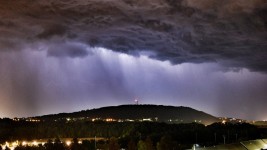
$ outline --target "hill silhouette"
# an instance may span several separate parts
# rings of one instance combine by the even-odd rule
[[[174,106],[152,105],[121,105],[117,106],[111,106],[94,109],[70,113],[64,113],[48,115],[43,116],[35,117],[36,118],[44,120],[50,120],[70,118],[80,118],[95,119],[93,118],[105,119],[110,118],[118,120],[136,120],[134,121],[141,120],[150,119],[153,121],[179,123],[187,123],[196,122],[205,124],[209,124],[220,121],[218,118],[204,112],[193,109],[189,107],[185,107],[181,106],[178,107]]]

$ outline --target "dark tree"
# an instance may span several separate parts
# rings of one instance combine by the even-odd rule
[[[174,145],[174,144],[170,136],[163,136],[157,144],[157,150],[171,150],[175,148]]]
[[[146,144],[145,141],[141,140],[140,139],[137,146],[138,148],[138,150],[147,150]]]
[[[147,150],[154,150],[155,148],[153,146],[153,142],[150,137],[147,137],[145,141],[146,149]]]
[[[128,143],[128,150],[137,150],[136,144],[134,140],[132,138]]]
[[[117,138],[113,137],[111,137],[109,141],[109,150],[119,150],[120,148],[120,146],[119,146]]]

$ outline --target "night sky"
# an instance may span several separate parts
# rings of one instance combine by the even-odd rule
[[[233,117],[254,120],[267,120],[267,0],[261,0],[40,0],[36,1],[28,0],[0,0],[0,117],[23,117],[65,112],[70,112],[112,105],[133,104],[136,98],[142,104],[156,104],[180,106],[187,106],[218,116]]]

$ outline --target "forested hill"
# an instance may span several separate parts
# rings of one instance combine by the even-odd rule
[[[78,112],[68,113],[64,113],[34,117],[43,120],[50,120],[70,118],[84,118],[91,119],[98,118],[102,120],[105,119],[110,118],[118,120],[123,120],[127,121],[134,120],[146,120],[150,118],[153,121],[165,122],[182,123],[197,122],[205,124],[209,124],[220,121],[215,117],[204,112],[200,111],[187,107],[180,106],[180,107],[171,106],[155,105],[121,105],[119,106],[112,106],[99,108],[97,109],[85,110]]]

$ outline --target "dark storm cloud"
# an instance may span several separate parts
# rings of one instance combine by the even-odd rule
[[[64,36],[67,31],[67,28],[61,25],[57,25],[58,24],[54,25],[50,25],[44,28],[42,32],[37,35],[38,38],[43,39],[49,39],[54,36],[58,36],[60,37]]]
[[[267,5],[265,0],[228,0],[224,1],[208,0],[174,0],[140,1],[90,1],[86,2],[70,0],[68,1],[40,1],[29,4],[26,2],[1,2],[2,7],[1,14],[0,30],[1,34],[11,38],[11,40],[7,40],[2,37],[0,41],[1,45],[1,49],[15,49],[17,44],[24,43],[32,43],[41,40],[53,40],[53,38],[59,38],[72,40],[87,43],[93,46],[105,47],[117,51],[129,53],[134,50],[149,50],[154,51],[158,54],[154,58],[162,60],[169,60],[175,64],[186,62],[190,62],[199,63],[209,61],[215,61],[220,62],[229,61],[235,65],[228,67],[247,67],[252,70],[261,71],[266,71],[267,65],[264,59],[267,57],[266,50],[267,30],[266,15]],[[60,51],[49,51],[48,54],[54,55],[69,54],[75,56],[80,56],[86,54],[85,51],[75,51],[67,49],[65,54]],[[12,41],[13,38],[18,40]]]
[[[267,71],[266,55],[267,25],[266,19],[267,13],[267,5],[265,0],[225,0],[221,1],[209,0],[179,0],[133,1],[88,1],[70,0],[68,1],[37,1],[33,2],[23,1],[18,2],[14,1],[7,2],[1,1],[1,8],[0,17],[4,19],[0,23],[0,29],[1,37],[0,41],[1,45],[1,49],[15,49],[26,43],[31,44],[40,41],[53,41],[55,38],[65,40],[73,40],[93,46],[105,47],[113,50],[131,54],[131,51],[148,50],[156,52],[158,54],[153,58],[161,60],[169,60],[175,64],[186,62],[200,63],[202,62],[213,61],[228,65],[228,67],[246,67],[252,70],[259,71]],[[65,54],[76,55],[84,55],[85,53],[67,49]],[[52,51],[53,55],[60,55],[64,53],[57,51]],[[10,40],[4,39],[6,35]],[[51,50],[47,53],[51,54]]]
[[[53,44],[50,46],[49,47],[47,51],[48,56],[61,57],[84,57],[88,55],[88,51],[85,49],[87,48],[86,45],[75,43],[56,43],[58,44]]]

